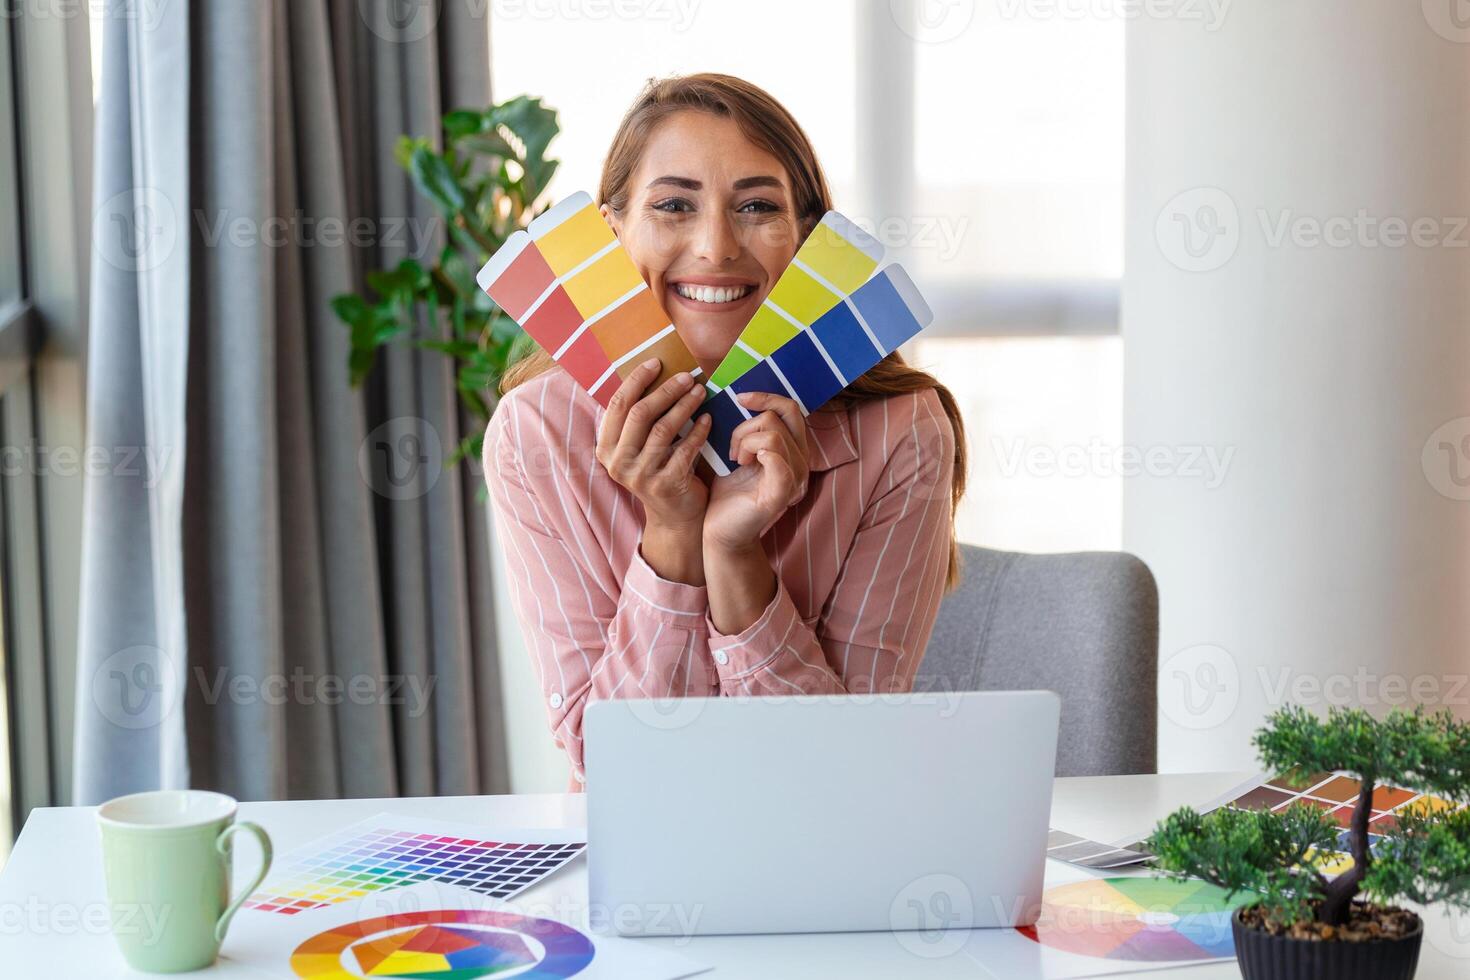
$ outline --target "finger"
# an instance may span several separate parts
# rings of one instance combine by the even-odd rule
[[[664,450],[671,444],[685,424],[704,401],[705,389],[702,384],[692,384],[654,424],[650,430],[645,446],[649,449]]]
[[[758,453],[764,451],[777,454],[784,458],[788,455],[788,445],[782,434],[773,430],[764,430],[749,435],[743,440],[738,450],[733,453],[731,458],[742,466],[755,462]]]
[[[628,410],[618,442],[618,452],[636,455],[641,454],[646,446],[651,428],[670,407],[696,383],[688,372],[680,372],[650,393],[643,396]]]
[[[790,452],[795,456],[804,459],[806,455],[800,448],[782,419],[774,411],[765,411],[760,414],[743,422],[732,432],[731,443],[731,459],[736,458],[735,454],[750,436],[760,432],[769,432],[781,438],[790,448]]]
[[[740,395],[741,404],[748,409],[759,412],[774,411],[792,434],[796,444],[804,450],[806,445],[806,427],[805,416],[799,404],[790,398],[772,393],[762,392],[748,392]]]
[[[776,451],[762,449],[757,454],[756,460],[762,471],[762,483],[766,483],[768,492],[771,498],[778,498],[785,502],[785,506],[791,506],[797,479],[788,461]]]
[[[599,429],[599,451],[606,451],[615,448],[623,430],[629,410],[636,404],[649,384],[657,377],[660,366],[659,358],[650,358],[633,370],[623,381],[610,399]]]
[[[712,417],[707,413],[695,420],[689,432],[675,443],[668,462],[665,467],[665,472],[680,472],[693,467],[708,436],[712,426]]]

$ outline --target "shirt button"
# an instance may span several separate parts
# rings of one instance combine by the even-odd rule
[[[729,658],[727,653],[723,649],[714,651],[713,656],[717,663],[723,666],[728,664]]]
[[[549,701],[550,705],[553,709],[560,708],[563,703],[563,696],[558,692],[551,694]]]

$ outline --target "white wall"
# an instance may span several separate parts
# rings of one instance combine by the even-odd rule
[[[1124,545],[1148,561],[1159,579],[1162,605],[1160,767],[1166,771],[1252,767],[1249,738],[1263,714],[1288,699],[1318,708],[1349,699],[1382,710],[1411,698],[1465,710],[1470,651],[1470,487],[1459,482],[1470,470],[1470,154],[1470,31],[1455,30],[1445,4],[1296,1],[1230,5],[1216,30],[1180,18],[1143,17],[1129,24],[1125,279],[1123,298],[1125,441],[1143,450],[1163,446],[1177,462],[1196,446],[1230,462],[1218,487],[1166,471],[1128,481],[1124,498]],[[1404,241],[1418,220],[1419,241]]]

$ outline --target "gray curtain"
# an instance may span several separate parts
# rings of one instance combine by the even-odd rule
[[[193,785],[252,799],[491,793],[507,788],[485,509],[477,495],[478,469],[442,463],[470,426],[456,398],[452,367],[442,355],[396,347],[359,391],[347,385],[347,332],[328,307],[334,294],[361,289],[365,273],[413,254],[430,262],[444,240],[433,213],[392,158],[399,134],[435,136],[444,110],[489,102],[487,6],[470,0],[275,0],[155,4],[133,0],[109,6],[104,29],[104,91],[98,108],[97,193],[100,214],[132,232],[131,247],[94,262],[88,433],[95,444],[151,448],[160,473],[143,481],[109,473],[89,480],[86,514],[77,723],[76,802],[85,803],[148,787]]]

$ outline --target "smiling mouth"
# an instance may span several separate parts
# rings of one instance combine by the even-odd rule
[[[680,297],[693,302],[711,306],[719,306],[735,303],[748,297],[756,288],[752,285],[740,285],[720,287],[694,284],[678,283],[670,286]]]

